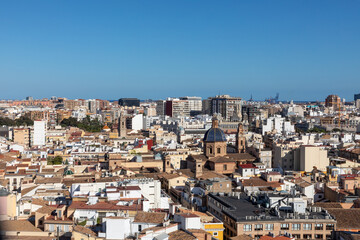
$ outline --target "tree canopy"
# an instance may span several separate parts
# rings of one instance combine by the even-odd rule
[[[2,125],[9,126],[30,126],[34,124],[34,121],[27,117],[23,116],[20,117],[20,118],[13,120],[9,118],[5,117],[0,117],[0,126],[4,126]]]
[[[60,124],[63,126],[68,126],[77,127],[86,131],[91,132],[100,132],[104,126],[96,119],[91,120],[89,116],[88,116],[81,121],[79,121],[75,118],[71,117],[67,119],[64,119]]]
[[[60,156],[57,156],[53,157],[48,157],[47,160],[48,165],[59,165],[63,163],[63,158]]]

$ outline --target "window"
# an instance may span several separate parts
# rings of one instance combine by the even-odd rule
[[[315,224],[315,230],[323,230],[323,224]]]
[[[263,225],[261,224],[255,224],[254,229],[256,231],[262,231],[263,229]]]
[[[293,238],[298,239],[300,239],[300,237],[301,239],[300,234],[292,234]]]
[[[218,232],[213,232],[213,236],[218,236]]]
[[[243,226],[243,230],[246,231],[252,231],[252,225],[250,224],[246,224]]]
[[[303,234],[303,239],[311,239],[312,237],[312,235],[310,234]]]
[[[312,224],[303,224],[303,230],[312,230]]]
[[[333,230],[334,228],[334,224],[326,224],[326,230]]]
[[[227,165],[225,163],[223,166],[223,170],[227,170]]]
[[[281,230],[289,230],[289,224],[281,224]]]
[[[64,232],[69,232],[69,225],[64,225]]]
[[[301,227],[300,224],[292,224],[292,230],[300,230]]]
[[[221,149],[219,148],[217,148],[217,153],[221,154],[219,153],[221,153]]]
[[[140,225],[138,225],[138,231],[141,232],[142,230],[142,226]]]
[[[54,230],[54,225],[53,224],[49,224],[49,232],[53,232]]]
[[[177,180],[177,183],[179,183],[179,180]]]
[[[209,149],[209,153],[212,154],[213,152],[213,150],[211,146]]]
[[[315,234],[315,239],[323,239],[323,235],[321,234]]]
[[[274,230],[274,224],[266,224],[265,226],[265,230]]]
[[[326,235],[326,239],[329,240],[333,239],[332,238],[331,235]]]
[[[262,235],[255,235],[255,239],[258,239],[262,237]]]

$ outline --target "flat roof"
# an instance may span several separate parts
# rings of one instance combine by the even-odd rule
[[[236,197],[224,196],[218,196],[213,194],[209,194],[209,196],[222,204],[226,207],[223,211],[224,213],[233,219],[238,222],[247,221],[254,221],[258,220],[267,221],[282,221],[286,219],[294,219],[287,216],[287,213],[283,211],[279,211],[280,216],[276,216],[270,213],[270,209],[266,209],[261,206],[259,207],[248,200],[245,194],[240,195],[240,198]],[[307,219],[311,220],[312,219],[321,219],[325,220],[326,219],[330,221],[334,219],[330,217],[330,215],[323,211],[319,212],[308,212],[306,217],[305,214],[297,214],[297,219],[303,219],[303,220]],[[326,218],[327,215],[330,218]]]

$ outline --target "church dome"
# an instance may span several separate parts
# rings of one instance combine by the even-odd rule
[[[220,128],[214,128],[212,127],[205,133],[203,141],[208,142],[225,142],[227,141],[224,133]]]

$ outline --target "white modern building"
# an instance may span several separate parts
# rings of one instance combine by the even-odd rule
[[[34,121],[34,127],[33,142],[33,146],[44,146],[46,143],[45,138],[46,140],[46,121]]]
[[[275,132],[278,134],[290,135],[295,133],[295,130],[294,125],[291,124],[291,122],[287,121],[283,118],[279,116],[274,116],[276,117],[271,117],[265,120],[265,121],[262,125],[262,135],[264,135],[267,133],[271,132]]]

